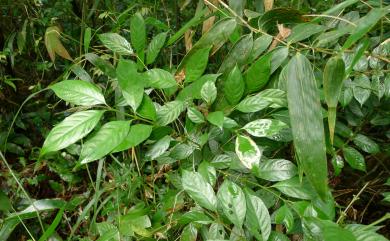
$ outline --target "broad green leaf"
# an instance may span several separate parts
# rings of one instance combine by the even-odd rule
[[[99,240],[101,241],[105,240],[110,241],[119,241],[118,236],[120,235],[119,232],[118,228],[113,224],[108,222],[102,222],[100,223],[96,223],[96,228],[100,236]]]
[[[285,40],[290,43],[295,43],[306,39],[313,35],[321,32],[326,30],[327,28],[326,26],[314,24],[312,23],[303,23],[296,25],[292,30],[291,35]]]
[[[273,28],[276,28],[277,24],[281,24],[288,23],[288,24],[295,23],[299,23],[304,22],[304,18],[302,16],[302,12],[296,9],[290,8],[275,8],[269,11],[268,11],[261,16],[258,22],[259,27],[265,31],[267,31]]]
[[[238,103],[241,99],[244,93],[245,89],[245,83],[239,67],[236,65],[231,71],[227,77],[225,82],[224,83],[224,90],[223,88],[225,98],[229,103],[233,105]]]
[[[74,64],[73,66],[72,64],[71,70],[80,80],[84,80],[85,81],[93,83],[92,79],[88,73],[88,72],[85,71],[80,65]]]
[[[389,13],[389,9],[383,8],[382,9],[378,8],[374,8],[364,17],[359,20],[357,25],[356,27],[343,45],[342,50],[345,50],[349,48],[360,39],[373,28],[380,19],[388,13]]]
[[[343,241],[356,241],[356,239],[352,232],[348,230],[344,229],[340,227],[324,227],[322,231],[323,240],[327,240],[332,241],[332,240]]]
[[[244,75],[246,85],[246,89],[247,93],[252,93],[259,90],[265,86],[268,82],[269,76],[270,76],[271,62],[271,55],[265,55],[259,59],[248,68]]]
[[[67,102],[77,105],[90,106],[100,104],[104,104],[106,103],[103,95],[98,87],[91,83],[85,81],[77,80],[64,80],[48,87],[53,90],[57,96]]]
[[[322,114],[319,95],[311,65],[307,58],[299,53],[289,61],[287,71],[288,83],[288,89],[287,93],[290,121],[292,129],[295,150],[302,168],[311,184],[322,198],[325,198],[328,191],[326,150]]]
[[[194,107],[190,107],[188,108],[187,109],[187,115],[190,120],[194,123],[198,124],[203,123],[205,122],[203,114],[198,110]]]
[[[332,163],[332,165],[334,169],[334,174],[335,176],[339,176],[339,173],[340,175],[342,169],[344,166],[344,161],[342,157],[338,155],[337,155],[333,157],[331,161]]]
[[[292,211],[285,205],[284,205],[278,209],[275,213],[275,223],[278,224],[284,224],[287,230],[287,232],[291,231],[292,227],[293,229],[294,221],[294,217]]]
[[[206,74],[208,75],[204,75],[192,83],[187,86],[181,91],[179,93],[176,99],[177,100],[186,101],[184,100],[195,99],[201,99],[201,90],[203,86],[206,82],[211,81],[215,83],[220,74]]]
[[[283,181],[291,178],[297,175],[298,171],[297,167],[290,161],[282,159],[270,159],[260,163],[258,166],[256,166],[252,169],[255,176],[259,178],[264,179],[270,181]]]
[[[342,107],[345,107],[352,101],[353,97],[353,89],[350,87],[348,87],[346,88],[342,91],[340,96],[339,101]]]
[[[193,153],[195,148],[191,145],[185,144],[186,143],[181,143],[176,145],[171,149],[170,154],[169,156],[176,160],[183,160],[187,158]]]
[[[349,76],[350,74],[353,70],[355,66],[362,57],[363,56],[365,51],[366,51],[370,44],[370,42],[368,38],[365,38],[362,42],[357,48],[354,56],[351,62],[346,71],[346,76]]]
[[[163,32],[155,36],[152,40],[148,46],[146,54],[146,64],[150,64],[154,63],[155,60],[160,52],[161,49],[164,45],[166,40],[167,34],[167,32]]]
[[[348,7],[360,1],[358,0],[346,0],[332,7],[323,13],[323,16],[338,14],[343,10]],[[321,20],[322,16],[320,16],[313,19],[312,22],[317,22]]]
[[[350,226],[351,224],[348,225],[344,228],[352,232],[356,239],[356,241],[388,241],[388,239],[383,236],[379,234],[375,233],[375,231],[368,230],[367,231],[366,226],[361,227],[359,226],[355,228],[354,228]]]
[[[250,135],[257,137],[269,137],[278,134],[282,129],[287,128],[287,125],[283,122],[278,120],[272,119],[259,119],[246,124],[242,129],[246,130]]]
[[[228,54],[224,59],[218,71],[220,73],[230,72],[232,68],[237,65],[238,66],[242,66],[250,56],[253,46],[253,38],[252,34],[248,34],[243,36],[237,41]]]
[[[252,52],[250,58],[251,61],[253,61],[257,59],[268,47],[271,43],[273,39],[274,38],[270,35],[263,35],[261,36],[255,40],[254,40]]]
[[[271,60],[271,67],[270,74],[273,74],[282,64],[287,58],[288,57],[289,49],[288,47],[281,47],[274,49],[274,50],[266,55],[272,55]]]
[[[67,147],[72,144],[76,142],[90,133],[97,124],[105,111],[91,110],[86,110],[88,111],[77,112],[66,118],[52,129],[46,138],[40,153],[41,157],[47,153],[60,150]]]
[[[213,25],[213,27],[204,35],[198,40],[193,47],[193,49],[195,49],[207,47],[211,45],[218,46],[226,41],[233,32],[237,25],[237,23],[235,19],[231,18],[227,18],[221,20]]]
[[[263,240],[268,240],[271,232],[271,219],[267,208],[263,201],[258,197],[254,195],[247,191],[245,191],[246,203],[247,208],[246,217],[246,225],[251,233],[257,238],[262,236]],[[261,236],[259,234],[260,231]]]
[[[185,81],[188,82],[192,82],[196,80],[200,77],[201,77],[205,70],[207,66],[209,57],[210,47],[204,47],[206,48],[197,49],[188,59],[185,65]]]
[[[43,212],[45,211],[49,211],[62,208],[66,203],[66,202],[60,199],[40,199],[42,200],[37,200],[21,211],[9,214],[5,220],[14,219],[26,219],[36,217],[37,213]]]
[[[210,183],[213,187],[216,183],[217,179],[217,175],[216,170],[214,167],[215,166],[210,165],[210,163],[206,161],[203,161],[203,162],[199,164],[198,171],[208,183]]]
[[[128,134],[125,138],[113,151],[113,152],[117,152],[126,150],[133,147],[137,146],[148,138],[152,132],[152,126],[143,124],[137,124],[131,126]]]
[[[217,89],[213,81],[208,81],[202,86],[200,93],[203,100],[209,105],[211,105],[215,100],[217,96]]]
[[[371,94],[371,84],[369,78],[365,75],[360,75],[354,79],[353,86],[353,95],[356,100],[362,105],[367,101]]]
[[[6,194],[1,190],[0,191],[0,210],[4,212],[11,210],[11,204],[10,200]]]
[[[355,149],[351,147],[344,147],[343,150],[344,158],[352,168],[363,171],[366,171],[366,166],[364,156],[359,152]]]
[[[140,105],[137,110],[137,114],[144,118],[146,118],[153,121],[156,121],[157,115],[155,107],[152,100],[151,99],[148,95],[144,94],[142,101]]]
[[[362,150],[368,153],[373,154],[380,152],[380,149],[378,144],[371,139],[366,136],[361,134],[357,134],[353,139],[353,143]]]
[[[237,110],[241,112],[248,113],[256,112],[261,110],[264,109],[270,105],[270,102],[267,100],[263,98],[258,95],[253,95],[255,96],[251,96],[247,97],[240,102],[236,107]]]
[[[103,125],[98,132],[84,143],[81,150],[80,159],[81,164],[85,164],[99,159],[110,153],[110,152],[120,144],[121,144],[128,134],[130,126],[130,121],[112,121]]]
[[[157,110],[157,122],[159,125],[164,126],[169,124],[178,118],[181,113],[185,110],[185,103],[182,101],[177,100],[169,102],[168,102]]]
[[[257,144],[250,138],[247,136],[241,135],[237,135],[235,146],[235,151],[239,159],[243,165],[249,169],[252,169],[253,165],[258,164],[260,161],[262,155],[262,151],[258,148]]]
[[[116,73],[115,69],[111,63],[104,59],[103,59],[95,54],[93,53],[87,53],[89,54],[85,54],[85,58],[91,63],[98,68],[105,74],[109,77],[114,79],[115,77],[116,79]]]
[[[306,182],[301,182],[298,177],[294,177],[292,178],[287,180],[281,181],[277,183],[272,186],[280,191],[284,194],[291,197],[295,198],[308,200],[312,199],[313,195],[313,194],[310,189],[310,185],[309,187]]]
[[[141,76],[137,71],[137,66],[135,62],[128,60],[120,59],[116,70],[116,74],[120,87],[122,91],[122,94],[125,99],[127,104],[132,107],[135,112],[142,102],[144,94],[144,84],[142,79],[140,78]]]
[[[225,239],[226,233],[226,232],[223,225],[215,222],[211,224],[205,238],[208,241],[228,241]]]
[[[153,144],[145,154],[145,158],[146,158],[149,160],[154,160],[163,154],[167,151],[170,145],[171,139],[171,137],[167,135]]]
[[[272,231],[270,236],[268,240],[269,241],[290,241],[290,239],[285,235],[279,232],[273,231]]]
[[[248,1],[244,0],[229,0],[228,3],[229,3],[229,7],[238,15],[241,17],[243,16],[243,12],[245,8],[246,2]]]
[[[138,11],[137,13],[133,15],[130,21],[130,30],[131,42],[137,52],[137,54],[142,53],[145,48],[146,42],[146,29],[144,20],[142,16]]]
[[[337,105],[343,84],[343,81],[345,77],[345,65],[343,60],[339,57],[334,57],[329,59],[326,65],[324,70],[323,81],[325,100],[328,106],[328,121],[330,134],[330,138],[332,145],[333,143],[334,132],[336,120],[336,111]]]
[[[146,77],[148,81],[148,85],[153,88],[162,89],[169,88],[173,87],[177,85],[176,81],[173,75],[169,72],[165,70],[161,69],[149,69],[145,74]]]
[[[203,177],[199,173],[187,171],[188,170],[183,170],[182,180],[182,184],[183,188],[192,199],[199,205],[212,211],[216,211],[217,207],[217,199],[215,194],[211,185],[205,181]]]
[[[99,34],[98,36],[103,45],[114,52],[121,55],[132,55],[133,51],[129,42],[123,37],[116,33],[105,33],[103,34]]]
[[[194,223],[207,224],[211,223],[212,221],[213,220],[202,211],[197,211],[193,210],[195,211],[189,211],[185,213],[178,219],[178,223],[184,225],[194,222]]]
[[[215,111],[217,112],[212,112],[208,113],[207,118],[208,121],[212,124],[222,129],[224,122],[224,115],[222,111]]]
[[[244,193],[240,187],[235,183],[228,180],[225,180],[219,189],[217,195],[219,203],[223,211],[226,216],[235,226],[242,227],[245,218],[246,212],[246,201]]]
[[[258,94],[258,96],[270,102],[271,103],[270,107],[273,108],[287,107],[287,103],[286,92],[282,90],[278,89],[265,89]]]
[[[193,224],[188,224],[183,230],[180,236],[180,241],[196,241],[197,239],[197,234],[198,232],[196,228]]]

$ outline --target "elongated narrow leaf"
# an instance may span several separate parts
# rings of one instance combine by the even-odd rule
[[[129,55],[133,54],[133,51],[129,42],[123,37],[116,33],[106,33],[98,35],[101,42],[109,49],[116,53],[123,55]]]
[[[271,55],[265,55],[249,67],[244,76],[245,76],[246,90],[248,93],[252,93],[259,90],[264,87],[267,83],[270,75],[271,63]]]
[[[371,84],[369,78],[365,75],[364,74],[355,78],[353,84],[353,95],[356,100],[362,105],[367,101],[371,94]]]
[[[242,112],[246,113],[250,113],[259,111],[263,109],[264,109],[270,105],[270,102],[267,100],[263,98],[258,95],[253,95],[255,96],[250,96],[242,100],[236,107],[236,109]]]
[[[78,112],[66,118],[52,129],[46,139],[42,147],[40,155],[42,156],[47,153],[65,148],[81,139],[91,132],[96,125],[98,123],[104,112],[105,111],[91,110],[86,111]]]
[[[259,163],[262,155],[262,151],[258,148],[257,144],[250,138],[248,136],[238,135],[237,136],[235,146],[235,150],[238,157],[242,164],[249,169],[252,169],[253,165]]]
[[[148,46],[147,50],[146,59],[146,64],[150,64],[154,63],[155,60],[160,52],[160,51],[164,45],[167,37],[167,32],[163,32],[155,36],[152,40]]]
[[[224,83],[224,87],[223,92],[224,90],[224,95],[228,102],[233,105],[238,103],[242,97],[244,93],[245,89],[245,83],[239,67],[236,65],[231,71],[228,76],[225,82]]]
[[[183,170],[182,180],[182,184],[183,188],[192,199],[201,206],[210,210],[216,211],[217,207],[217,198],[210,184],[205,181],[203,177],[199,173],[187,171],[188,170]]]
[[[358,0],[346,0],[334,6],[323,13],[323,16],[327,16],[337,14],[346,8],[360,1]],[[317,22],[321,20],[322,16],[320,17],[316,17],[316,18],[311,21],[313,22]]]
[[[282,129],[287,128],[287,125],[283,122],[279,120],[269,119],[260,119],[251,122],[245,125],[242,129],[246,130],[247,132],[253,136],[260,137],[269,137],[278,134]]]
[[[207,66],[209,57],[209,53],[211,49],[210,47],[205,47],[207,48],[202,48],[197,50],[190,56],[185,65],[185,76],[186,82],[192,82],[196,80],[200,77],[201,77],[205,70]]]
[[[161,69],[150,69],[145,73],[148,81],[148,85],[151,87],[159,89],[170,88],[176,86],[176,82],[173,75],[169,72],[165,70]]]
[[[134,47],[138,54],[140,54],[144,50],[146,43],[146,29],[144,20],[142,15],[138,12],[132,16],[130,23],[130,29],[131,41]]]
[[[217,96],[217,89],[213,81],[207,81],[202,87],[201,92],[201,96],[204,101],[208,104],[211,105],[215,100]]]
[[[80,160],[81,164],[83,164],[97,160],[103,157],[108,154],[116,147],[121,144],[128,134],[130,125],[130,121],[112,121],[103,125],[99,131],[91,138],[85,142],[82,148],[80,156]]]
[[[254,167],[253,170],[254,175],[255,175],[260,178],[270,181],[281,181],[289,179],[297,175],[298,171],[297,167],[290,161],[282,159],[270,159],[260,163],[258,167]]]
[[[273,37],[269,35],[263,35],[261,36],[255,40],[254,39],[253,47],[250,59],[252,61],[256,60],[268,47],[271,43],[273,39]]]
[[[327,164],[323,122],[319,95],[311,65],[307,58],[299,53],[289,61],[287,72],[288,81],[287,85],[288,87],[287,94],[290,119],[293,135],[295,149],[301,165],[309,181],[321,197],[325,198],[328,192],[327,175]]]
[[[193,48],[203,48],[211,45],[218,46],[222,43],[226,41],[233,32],[237,25],[237,23],[235,19],[231,18],[227,18],[221,20],[214,25],[206,34],[202,36],[200,40],[195,44]]]
[[[330,134],[330,138],[332,145],[333,143],[334,132],[336,120],[336,111],[337,105],[343,84],[343,82],[345,75],[345,65],[343,60],[339,57],[334,57],[329,59],[325,67],[324,72],[323,80],[325,100],[328,106],[328,121]]]
[[[252,34],[248,34],[241,37],[232,48],[229,53],[224,59],[218,71],[220,73],[224,73],[231,70],[235,65],[241,66],[243,65],[250,55],[253,47],[253,38]]]
[[[181,113],[185,110],[185,103],[181,101],[175,100],[177,101],[168,102],[157,111],[157,123],[162,126],[168,125],[169,124],[178,118]]]
[[[250,232],[251,232],[258,240],[260,236],[263,240],[268,240],[271,232],[271,218],[267,208],[263,201],[258,197],[252,194],[246,189],[245,194],[247,206],[246,219],[246,224]],[[259,231],[261,234],[261,236],[259,235]]]
[[[152,132],[152,126],[143,124],[137,124],[131,126],[128,134],[125,138],[113,151],[113,152],[117,152],[126,150],[133,147],[137,146],[148,138]]]
[[[373,154],[378,153],[380,150],[379,145],[367,136],[361,134],[357,134],[353,139],[354,144],[357,146],[362,150],[368,153]]]
[[[224,213],[227,217],[235,226],[242,227],[245,218],[246,212],[246,201],[244,193],[240,187],[235,183],[228,180],[225,180],[219,189],[217,194],[218,200],[221,206]]]
[[[301,23],[294,27],[291,34],[287,39],[288,42],[293,43],[301,41],[308,38],[313,35],[321,32],[326,30],[328,28],[325,26],[319,25],[311,23]]]
[[[131,106],[135,112],[142,102],[143,97],[144,93],[144,84],[140,76],[137,72],[137,66],[135,62],[128,60],[121,59],[118,64],[118,66],[116,70],[116,74],[118,79],[119,85],[122,91],[123,96],[127,104]]]
[[[49,88],[53,90],[58,97],[70,103],[77,105],[90,106],[100,104],[105,104],[105,100],[103,95],[98,87],[91,83],[85,81],[77,80],[66,80],[55,84],[49,87]]]
[[[357,26],[353,31],[344,44],[342,48],[344,50],[348,49],[349,48],[360,39],[375,26],[378,21],[389,12],[389,9],[381,8],[374,8],[364,17],[359,20]]]

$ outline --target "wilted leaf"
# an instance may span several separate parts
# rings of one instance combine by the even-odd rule
[[[56,26],[52,26],[47,28],[45,34],[45,44],[51,60],[53,61],[51,62],[55,62],[55,53],[63,58],[73,61],[71,60],[73,60],[66,49],[63,45],[60,39],[60,36],[61,32],[60,28]]]

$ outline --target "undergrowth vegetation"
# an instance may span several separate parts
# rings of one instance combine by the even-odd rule
[[[0,44],[4,48],[0,53],[0,240],[172,240],[193,241],[238,240],[281,241],[288,240],[323,241],[380,241],[389,239],[390,173],[390,8],[388,1],[378,0],[313,1],[305,0],[200,0],[164,1],[66,0],[62,1],[28,0],[3,0],[0,4]]]

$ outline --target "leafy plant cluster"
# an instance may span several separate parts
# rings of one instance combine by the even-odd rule
[[[380,224],[388,222],[389,214],[384,211],[376,219],[363,223],[353,218],[354,206],[367,191],[380,187],[371,197],[377,207],[386,208],[389,204],[390,75],[389,6],[386,2],[349,0],[331,4],[296,1],[204,1],[184,1],[178,6],[192,14],[190,19],[173,27],[169,17],[174,15],[174,7],[163,9],[159,16],[167,23],[150,16],[149,3],[130,4],[117,14],[105,3],[108,10],[100,13],[97,17],[111,23],[98,29],[82,25],[81,33],[70,38],[80,39],[78,48],[73,52],[66,48],[63,37],[67,32],[52,20],[43,33],[43,41],[47,52],[48,68],[60,61],[62,74],[47,87],[27,98],[26,102],[43,93],[52,101],[50,106],[62,116],[49,131],[41,131],[45,138],[43,144],[32,150],[28,160],[21,157],[33,145],[26,134],[16,134],[15,127],[24,128],[19,115],[24,103],[14,115],[3,117],[11,127],[0,134],[1,158],[9,173],[4,186],[14,186],[20,190],[0,189],[0,209],[3,213],[0,229],[0,240],[27,235],[30,240],[181,240],[297,240],[352,241],[387,240],[388,232]],[[39,173],[43,168],[57,176],[57,180],[49,179],[48,184],[56,194],[54,198],[35,199],[28,194],[21,173],[15,173],[9,158],[17,155],[27,172]],[[340,199],[337,190],[341,180],[347,182],[350,177],[359,188],[346,200]],[[46,106],[35,116],[34,123],[41,123],[50,119]],[[28,179],[29,185],[38,185],[48,177],[37,175]],[[7,77],[5,83],[16,91],[16,85]],[[91,8],[97,10],[100,1],[95,1]],[[86,9],[82,19],[90,17]],[[25,26],[19,34],[26,34]],[[76,50],[80,57],[74,58]]]

